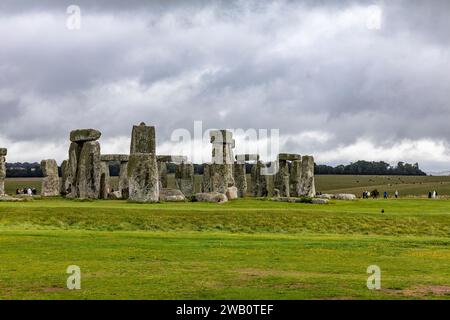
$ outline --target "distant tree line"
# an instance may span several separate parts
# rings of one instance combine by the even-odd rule
[[[360,175],[400,175],[423,176],[427,174],[420,170],[418,163],[412,164],[401,162],[394,166],[382,161],[376,162],[365,161],[361,160],[347,165],[339,165],[335,167],[326,165],[319,165],[315,164],[315,174],[327,174]],[[18,177],[42,177],[42,171],[39,163],[6,163],[7,177],[11,178]],[[110,163],[110,176],[118,176],[120,171],[120,164]],[[203,174],[203,166],[200,164],[194,164],[194,170],[195,174]],[[175,173],[176,167],[175,163],[167,163],[167,169],[168,173]],[[251,173],[252,164],[246,164],[246,172]],[[59,173],[61,176],[61,170],[59,167]]]
[[[326,165],[315,165],[315,174],[331,174],[354,175],[399,175],[422,176],[426,176],[426,173],[419,169],[419,163],[411,164],[403,162],[398,162],[397,166],[392,166],[385,162],[381,161],[377,162],[373,161],[372,162],[362,160],[355,162],[348,165],[339,165],[335,167],[330,166]]]

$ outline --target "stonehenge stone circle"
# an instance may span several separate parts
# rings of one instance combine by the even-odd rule
[[[159,202],[159,188],[158,169],[156,155],[151,153],[136,153],[130,155],[128,165],[129,200],[139,202]]]
[[[58,170],[58,166],[56,160],[41,160],[41,168],[43,175],[41,192],[41,196],[45,197],[56,196],[60,195],[60,190]]]
[[[0,197],[5,195],[5,187],[6,169],[6,161],[7,149],[3,148],[0,148]]]
[[[194,193],[194,165],[191,163],[186,163],[184,162],[176,166],[175,179],[177,187],[186,197],[191,197]]]

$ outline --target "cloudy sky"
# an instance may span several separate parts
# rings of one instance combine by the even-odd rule
[[[1,0],[0,5],[0,146],[9,148],[8,161],[39,161],[44,158],[55,158],[60,161],[66,158],[70,130],[78,128],[98,128],[102,133],[102,153],[128,153],[132,125],[143,121],[157,127],[158,153],[190,153],[184,144],[172,141],[181,128],[194,132],[194,121],[202,121],[202,128],[259,129],[279,129],[280,151],[314,155],[317,163],[338,164],[360,159],[417,162],[427,171],[450,170],[450,18],[450,2],[445,0],[421,1],[171,1],[76,1],[48,0],[39,1]],[[73,3],[81,9],[81,28],[73,30],[76,14],[66,11]],[[207,147],[188,155],[195,161],[201,162],[211,147]],[[237,135],[237,152],[242,151],[241,137]]]

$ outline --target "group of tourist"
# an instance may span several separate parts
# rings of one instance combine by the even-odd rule
[[[27,187],[20,189],[21,188],[16,189],[16,195],[27,195],[32,196],[37,194],[37,190],[34,188]]]
[[[435,190],[433,191],[429,191],[428,196],[428,198],[433,199],[437,198],[438,195],[436,191]]]
[[[376,190],[371,191],[373,192],[368,191],[364,191],[362,195],[363,200],[364,199],[367,199],[371,197],[372,197],[375,199],[379,197],[379,192]],[[386,191],[384,191],[383,195],[384,199],[388,199],[389,197],[389,193]],[[399,198],[399,193],[397,189],[394,193],[394,196],[396,199]]]

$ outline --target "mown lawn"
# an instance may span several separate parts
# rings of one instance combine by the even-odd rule
[[[221,205],[194,203],[143,205],[120,201],[72,201],[60,199],[48,199],[22,203],[0,203],[0,299],[299,299],[450,299],[450,201],[421,199],[395,200],[361,200],[353,202],[337,201],[327,205],[291,204],[249,199],[235,201]],[[79,265],[82,273],[82,291],[69,291],[66,287],[66,268],[70,265]],[[366,270],[369,265],[378,265],[382,271],[382,290],[368,290],[366,286],[367,275]]]

